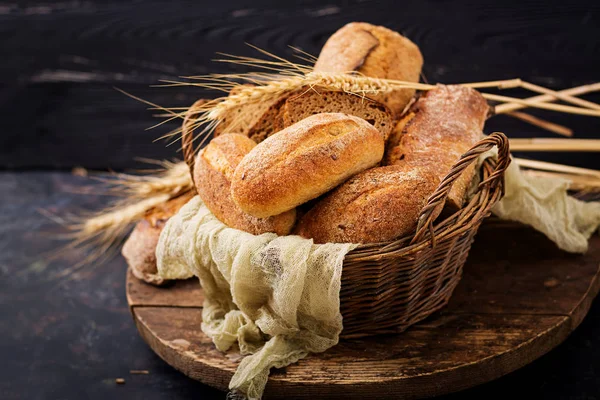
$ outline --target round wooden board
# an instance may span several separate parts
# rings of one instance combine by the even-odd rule
[[[265,393],[265,398],[394,398],[417,399],[457,391],[492,380],[526,365],[561,343],[582,321],[599,289],[600,239],[597,235],[591,239],[589,251],[584,255],[568,254],[559,250],[541,234],[522,226],[488,222],[483,225],[474,244],[465,267],[464,277],[456,290],[448,307],[401,334],[342,341],[325,353],[312,355],[284,369],[272,371]],[[235,351],[224,354],[218,351],[200,329],[203,294],[196,280],[180,282],[165,288],[157,288],[141,282],[128,273],[127,296],[135,322],[142,336],[154,351],[168,363],[192,378],[222,390],[226,389],[241,357]]]

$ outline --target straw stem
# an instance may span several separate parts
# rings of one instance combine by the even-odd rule
[[[569,128],[534,116],[526,113],[517,111],[513,111],[506,114],[507,115],[523,121],[551,132],[564,136],[569,137],[573,137],[573,131]]]
[[[510,139],[510,145],[511,151],[538,151],[551,152],[555,151],[582,152],[596,152],[600,151],[600,139],[559,139],[537,138],[527,138],[525,139]]]
[[[564,94],[572,96],[577,96],[597,91],[600,91],[600,82],[597,83],[575,87],[557,92],[556,93]],[[495,109],[496,114],[501,114],[529,107],[525,104],[521,103],[511,102],[512,103],[503,104],[496,106]],[[543,94],[525,99],[533,103],[544,102],[549,102],[557,100],[553,95],[548,94]]]
[[[519,158],[513,157],[513,161],[514,161],[520,166],[540,170],[570,174],[588,176],[592,176],[600,179],[600,171],[591,169],[576,167],[560,164],[553,163],[542,161]]]

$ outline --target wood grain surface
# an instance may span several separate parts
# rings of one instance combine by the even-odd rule
[[[435,396],[461,390],[502,376],[531,362],[559,344],[579,325],[600,289],[600,236],[592,237],[590,251],[585,255],[573,255],[562,252],[540,234],[528,228],[513,224],[498,224],[488,227],[484,224],[473,246],[463,277],[447,308],[399,335],[384,335],[356,340],[342,340],[338,345],[322,354],[312,355],[286,368],[274,371],[267,386],[265,398],[365,398],[395,398],[412,399]],[[203,294],[196,280],[183,281],[166,288],[156,288],[137,280],[129,272],[127,280],[127,297],[138,329],[143,338],[160,357],[183,373],[208,385],[224,390],[242,357],[234,350],[224,354],[216,350],[211,340],[200,331]]]
[[[55,216],[65,217],[77,210],[99,210],[109,199],[92,180],[67,173],[49,172],[0,172],[0,320],[0,350],[4,358],[0,366],[0,398],[9,400],[34,399],[178,399],[201,398],[205,400],[224,399],[224,393],[187,377],[171,367],[152,351],[141,337],[130,314],[126,294],[126,264],[122,257],[102,261],[61,278],[64,271],[73,267],[89,253],[83,249],[68,249],[58,239],[68,232]],[[528,365],[501,378],[457,393],[442,396],[438,400],[462,400],[467,397],[500,400],[513,397],[580,400],[598,398],[600,378],[597,372],[600,353],[600,303],[596,300],[581,325],[557,348]],[[448,310],[463,306],[453,301],[466,301],[472,310],[480,309],[483,316],[486,307],[480,287],[488,289],[495,281],[488,281],[485,274],[476,275],[472,257],[468,266],[469,280],[464,280]],[[562,281],[580,268],[575,264],[570,272],[555,276],[546,283],[526,284],[529,289],[563,293],[568,286]],[[495,294],[498,307],[507,308],[511,297],[518,292],[507,284]],[[547,254],[577,261],[581,257],[564,255],[546,241],[536,242]],[[144,302],[155,299],[151,291],[143,290],[136,298]],[[481,254],[490,249],[476,245],[471,255]],[[511,274],[519,274],[507,264],[503,267]],[[480,238],[494,233],[485,233],[486,223],[480,232]],[[187,285],[189,291],[198,287],[191,280]],[[197,305],[200,299],[194,297],[189,305]],[[116,378],[123,378],[126,384],[116,384]],[[134,374],[135,370],[146,370],[148,374]],[[179,307],[184,312],[192,307]],[[543,268],[552,268],[549,261]],[[165,290],[180,289],[179,285]],[[532,310],[539,306],[529,303]],[[589,305],[581,302],[584,310]],[[522,311],[513,307],[515,313]]]
[[[446,2],[431,0],[405,2],[357,0],[324,3],[320,1],[286,2],[271,0],[210,2],[151,0],[142,2],[129,0],[91,0],[79,2],[60,2],[37,0],[33,2],[0,2],[0,112],[0,168],[69,168],[76,166],[105,170],[141,167],[134,157],[170,158],[179,156],[176,146],[170,147],[152,141],[177,125],[172,124],[150,131],[145,129],[157,122],[146,106],[113,90],[117,87],[163,106],[189,106],[195,100],[208,94],[195,88],[163,88],[149,87],[162,79],[175,79],[179,76],[245,70],[210,61],[220,52],[242,55],[257,55],[244,42],[250,43],[285,57],[293,57],[290,44],[316,55],[330,34],[347,22],[359,20],[387,26],[406,35],[420,46],[425,58],[424,75],[427,81],[449,83],[521,77],[534,83],[559,89],[597,81],[600,49],[600,3],[596,1],[527,0],[523,1],[466,1]],[[573,128],[578,138],[598,137],[600,118],[576,117],[536,111],[536,115]],[[505,116],[491,119],[485,131],[502,130],[512,137],[548,136],[552,134]],[[544,154],[542,159],[566,162],[581,166],[597,167],[598,163],[592,154]],[[525,91],[510,91],[513,95],[524,96]],[[600,95],[594,95],[591,100],[600,101]]]

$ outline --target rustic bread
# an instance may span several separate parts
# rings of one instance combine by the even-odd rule
[[[148,211],[143,219],[137,223],[131,234],[125,243],[122,249],[122,254],[130,267],[132,272],[135,277],[148,283],[156,285],[161,285],[165,283],[164,279],[158,275],[155,252],[158,241],[163,228],[169,218],[178,212],[180,208],[188,202],[192,197],[192,193],[188,192]]]
[[[226,113],[220,122],[215,128],[213,133],[215,137],[225,133],[238,133],[248,136],[253,135],[257,135],[263,130],[268,130],[272,120],[272,116],[276,114],[280,104],[280,99],[275,99],[269,102],[264,102],[249,104],[245,104],[239,107],[232,109]],[[229,94],[230,96],[238,94],[244,88],[254,86],[249,84],[245,84],[234,87]],[[287,97],[286,94],[283,98]]]
[[[485,99],[475,90],[467,87],[439,85],[418,99],[404,117],[398,123],[388,142],[384,162],[388,165],[400,165],[406,163],[430,169],[443,179],[462,155],[481,139],[483,126],[489,111],[489,107]],[[467,168],[455,182],[448,196],[447,205],[454,209],[461,207],[475,172],[475,168],[473,164]]]
[[[237,166],[242,160],[257,144],[242,134],[224,134],[214,139],[198,153],[194,169],[194,178],[198,193],[209,210],[222,222],[230,227],[248,232],[256,235],[268,232],[273,232],[279,235],[287,235],[294,225],[296,216],[295,210],[291,209],[279,215],[274,215],[267,218],[258,218],[245,213],[232,200],[230,187],[233,174]]]
[[[248,153],[237,167],[233,176],[231,187],[233,199],[240,208],[249,214],[259,217],[266,217],[282,213],[321,195],[340,184],[353,175],[377,164],[383,156],[384,144],[383,135],[369,123],[358,117],[337,113],[324,113],[311,116],[269,137]]]
[[[317,243],[337,242],[368,243],[385,242],[404,236],[415,229],[420,211],[439,184],[439,178],[429,170],[406,164],[374,168],[358,174],[320,200],[312,209],[299,220],[295,233],[307,238],[312,238]]]
[[[385,105],[376,101],[366,98],[361,98],[357,96],[343,92],[322,90],[317,88],[316,90],[303,90],[301,93],[290,96],[282,102],[282,106],[279,113],[278,118],[281,122],[280,129],[287,127],[294,124],[311,115],[326,112],[338,112],[356,116],[365,120],[379,130],[383,135],[386,140],[394,127],[391,112]]]
[[[414,82],[418,83],[423,63],[423,58],[417,46],[408,39],[393,31],[384,27],[364,23],[354,22],[346,25],[333,34],[324,45],[314,67],[314,71],[331,72],[358,72],[366,76]],[[383,103],[393,112],[395,116],[399,116],[414,94],[414,89],[400,89],[387,94],[369,96]]]

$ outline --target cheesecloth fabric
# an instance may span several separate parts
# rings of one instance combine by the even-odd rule
[[[281,368],[297,361],[311,352],[322,352],[337,344],[342,327],[342,317],[340,313],[340,291],[343,256],[357,245],[351,244],[315,244],[310,240],[295,236],[280,237],[270,233],[257,236],[228,227],[216,219],[197,195],[168,221],[163,230],[156,250],[158,270],[163,279],[176,279],[197,276],[203,288],[205,297],[202,315],[203,321],[201,327],[219,350],[226,351],[237,342],[241,354],[249,354],[241,362],[229,385],[230,389],[238,391],[251,399],[261,398],[271,367]]]
[[[247,355],[241,362],[229,385],[230,389],[240,392],[251,399],[261,398],[271,367],[280,368],[295,362],[312,352],[322,352],[337,344],[342,325],[339,295],[343,258],[356,244],[330,244],[316,245],[312,241],[295,236],[278,237],[274,234],[255,235],[229,228],[214,217],[197,195],[168,221],[160,237],[156,253],[159,274],[166,279],[180,279],[198,276],[205,296],[201,329],[209,336],[219,350],[225,351],[237,344],[241,353]],[[586,203],[567,196],[567,182],[559,179],[529,177],[522,174],[514,162],[505,173],[505,196],[492,210],[501,219],[518,221],[532,226],[545,234],[563,250],[580,253],[587,251],[587,240],[600,224],[600,203]],[[493,151],[484,156],[496,156]]]
[[[562,250],[573,253],[585,253],[588,248],[588,239],[600,226],[600,202],[585,202],[568,195],[569,181],[560,178],[542,177],[534,177],[523,174],[516,163],[512,162],[504,173],[505,183],[505,195],[492,209],[492,213],[502,219],[520,222],[530,226],[543,233]],[[481,156],[481,161],[487,157],[494,157],[498,154],[495,149]]]

